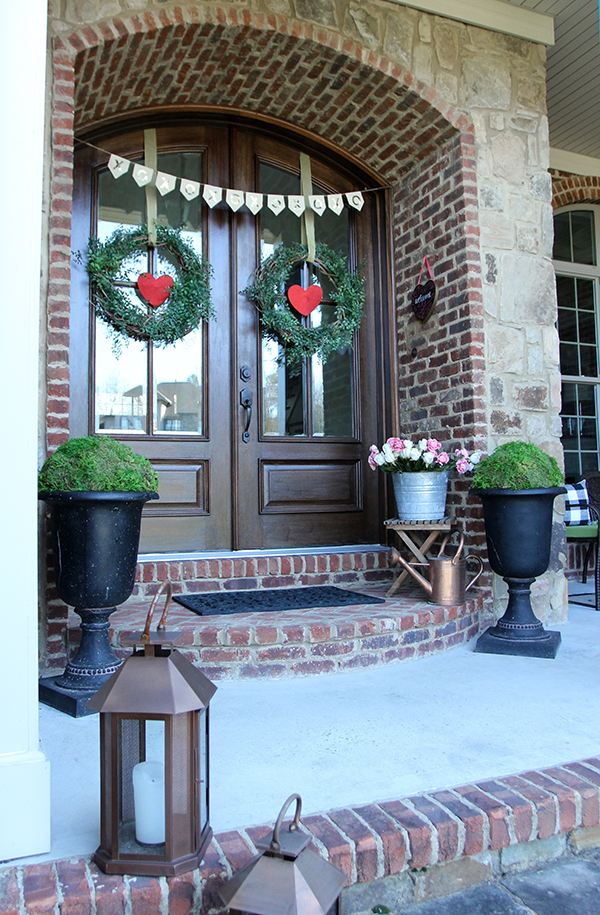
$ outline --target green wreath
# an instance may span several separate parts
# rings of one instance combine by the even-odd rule
[[[299,244],[278,247],[257,269],[254,284],[242,291],[257,307],[260,314],[260,323],[266,337],[280,343],[285,349],[286,365],[297,368],[305,358],[316,354],[324,363],[331,353],[344,345],[352,344],[354,332],[359,326],[363,315],[364,296],[364,280],[356,273],[352,274],[348,271],[346,259],[320,242],[316,247],[315,263],[323,274],[329,278],[334,288],[331,298],[336,305],[335,318],[330,324],[307,328],[289,307],[285,292],[288,277],[295,264],[306,261],[308,254],[306,246]]]
[[[115,334],[117,346],[123,336],[137,340],[151,341],[159,345],[168,345],[184,337],[198,327],[201,321],[215,316],[211,303],[210,281],[213,271],[207,260],[200,258],[192,246],[183,238],[181,231],[158,225],[156,247],[170,252],[175,275],[168,299],[157,307],[151,307],[126,294],[127,290],[115,285],[118,281],[132,283],[122,270],[123,266],[147,250],[149,242],[148,227],[143,225],[130,230],[116,229],[105,243],[94,237],[89,238],[87,262],[87,270],[92,282],[91,295],[97,316],[106,322]]]

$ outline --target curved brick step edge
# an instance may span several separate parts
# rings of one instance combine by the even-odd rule
[[[481,862],[486,853],[496,853],[541,840],[568,836],[581,843],[582,832],[599,826],[600,757],[381,803],[331,811],[302,818],[303,829],[313,837],[312,847],[346,874],[348,888],[342,895],[342,912],[353,913],[369,910],[386,890],[381,882],[372,887],[379,897],[364,892],[373,882],[400,875],[406,887],[415,887],[413,901],[417,899],[421,869],[463,861]],[[224,910],[217,894],[218,887],[256,853],[255,843],[267,833],[271,825],[217,834],[200,869],[173,879],[105,876],[86,858],[0,870],[0,914],[5,915],[126,915],[164,915],[206,915]]]

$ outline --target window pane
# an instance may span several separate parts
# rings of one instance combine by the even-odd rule
[[[164,348],[154,347],[154,431],[158,433],[168,433],[179,434],[183,433],[202,434],[202,326],[176,343]]]
[[[573,262],[588,265],[596,265],[596,256],[594,240],[594,215],[592,211],[575,211],[569,213],[571,220],[571,227],[573,251]]]
[[[575,290],[575,279],[571,277],[559,276],[556,277],[558,301],[561,307],[574,308],[576,303]]]
[[[598,375],[597,366],[597,351],[595,346],[580,346],[580,370],[579,374],[588,377],[594,377]]]
[[[554,218],[554,237],[553,258],[557,260],[571,261],[570,223],[569,216],[569,212],[557,214]]]
[[[263,431],[265,435],[287,436],[306,435],[305,418],[305,408],[303,396],[304,384],[304,372],[293,374],[285,366],[283,348],[273,341],[263,340],[262,351],[263,391]]]
[[[147,357],[145,344],[136,341],[124,342],[118,354],[113,351],[113,339],[105,325],[98,320],[96,335],[95,431],[118,431],[122,433],[138,433],[147,431],[146,400]]]
[[[321,364],[317,357],[313,357],[313,388],[312,392],[313,406],[313,426],[315,435],[353,436],[352,386],[352,353],[350,347],[344,347],[330,354],[325,364]],[[335,318],[335,306],[324,304],[312,313],[313,326],[323,323],[331,323]]]
[[[574,310],[559,308],[559,334],[561,341],[568,342],[577,342],[577,316]]]
[[[596,329],[595,316],[593,312],[579,311],[578,320],[579,338],[580,342],[592,345],[596,345]],[[563,339],[562,328],[561,330],[561,339]],[[573,339],[571,338],[565,337],[564,339]]]
[[[585,279],[578,278],[576,287],[577,291],[577,305],[579,309],[593,312],[595,303],[594,300],[594,281]]]
[[[579,370],[578,349],[576,345],[566,344],[560,344],[560,359],[561,373],[564,375],[570,375],[575,376],[580,374]]]
[[[172,228],[182,228],[192,233],[201,233],[201,213],[202,199],[200,195],[189,202],[180,192],[178,186],[176,190],[163,196],[157,193],[157,201],[158,221],[159,225],[166,225]],[[202,182],[202,155],[195,153],[184,153],[182,154],[162,154],[158,156],[158,167],[160,171],[200,183]]]

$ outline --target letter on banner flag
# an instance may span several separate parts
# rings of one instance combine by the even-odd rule
[[[177,179],[176,176],[161,172],[157,172],[155,184],[161,196],[163,196],[171,192],[175,189]]]
[[[130,161],[117,156],[112,153],[108,163],[108,167],[115,179],[126,173],[129,169]]]
[[[245,199],[246,207],[250,210],[253,215],[255,215],[262,209],[263,203],[263,195],[254,193],[246,192]]]
[[[288,205],[289,209],[299,217],[300,217],[305,210],[306,205],[304,196],[288,195]]]
[[[269,209],[277,216],[285,207],[285,201],[283,196],[279,195],[267,195],[267,204]]]
[[[334,195],[328,195],[327,198],[329,208],[337,215],[339,216],[344,209],[343,198],[342,194],[336,194]]]
[[[244,204],[244,193],[240,191],[228,189],[226,192],[226,201],[230,208],[235,212]]]
[[[364,204],[364,199],[362,193],[357,191],[357,192],[346,193],[346,198],[350,206],[360,211]]]
[[[310,207],[313,211],[319,215],[323,215],[326,209],[325,196],[321,195],[309,195],[309,199],[308,197]]]
[[[133,177],[139,187],[143,187],[147,185],[151,182],[154,175],[154,170],[145,166],[135,164],[133,168]]]
[[[223,189],[221,188],[208,185],[204,185],[203,198],[210,208],[212,208],[222,200]]]
[[[192,180],[185,179],[181,179],[180,192],[189,202],[199,196],[200,190],[200,183]]]

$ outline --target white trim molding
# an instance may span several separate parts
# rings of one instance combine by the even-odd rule
[[[550,168],[569,173],[589,177],[600,177],[600,159],[590,157],[558,149],[550,148]]]
[[[386,2],[395,3],[486,29],[507,34],[548,46],[555,45],[553,17],[535,12],[497,0],[410,0],[386,0]]]

